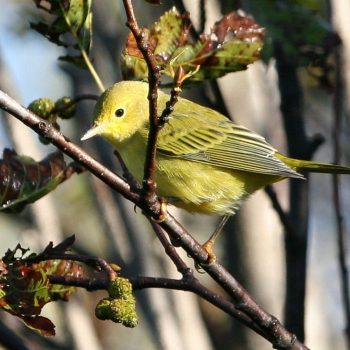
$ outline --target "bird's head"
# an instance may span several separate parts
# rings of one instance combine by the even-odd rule
[[[130,137],[147,123],[148,119],[148,102],[147,98],[148,90],[148,83],[132,81],[122,81],[112,86],[103,93],[97,102],[94,111],[94,121],[93,125],[84,135],[80,140],[85,140],[97,135],[101,136],[111,143],[116,145]]]

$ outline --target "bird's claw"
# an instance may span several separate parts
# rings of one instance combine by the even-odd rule
[[[152,218],[153,221],[157,223],[161,223],[165,221],[168,215],[167,212],[167,203],[164,198],[159,198],[160,207],[160,211],[158,217],[159,218]]]
[[[212,264],[216,262],[217,258],[214,252],[213,251],[214,240],[210,239],[202,245],[202,248],[206,251],[208,255],[207,259],[205,263],[195,263],[195,268],[198,273],[203,273],[205,272],[203,268],[203,266],[207,266]]]
[[[210,239],[202,245],[202,248],[207,252],[208,256],[207,260],[205,263],[206,265],[210,265],[216,262],[217,258],[213,250],[214,240]]]

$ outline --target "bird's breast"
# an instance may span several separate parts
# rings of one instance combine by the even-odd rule
[[[278,180],[278,178],[273,176],[251,173],[230,169],[217,167],[209,164],[158,154],[157,157],[157,171],[156,175],[157,189],[157,194],[168,199],[168,201],[189,211],[210,214],[231,215],[237,209],[242,200],[259,188],[267,184]],[[118,149],[127,167],[136,179],[141,183],[143,178],[147,145],[147,141],[141,137],[135,137],[123,143]]]

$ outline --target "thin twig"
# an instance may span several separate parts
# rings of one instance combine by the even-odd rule
[[[259,305],[252,299],[248,293],[223,266],[216,262],[211,264],[207,264],[208,254],[203,250],[202,246],[192,238],[180,224],[175,225],[175,220],[172,216],[168,215],[166,220],[159,224],[170,236],[172,240],[180,243],[182,248],[218,283],[233,299],[237,309],[243,312],[253,319],[264,331],[270,338],[269,339],[273,344],[276,349],[308,349],[304,345],[297,340],[296,336],[292,334],[282,326],[280,322],[273,316],[269,314]],[[275,337],[277,333],[279,336]]]
[[[142,187],[140,184],[129,170],[126,165],[122,157],[118,151],[116,150],[114,150],[114,154],[117,158],[120,165],[122,169],[124,178],[125,178],[128,183],[133,191],[136,192],[141,192],[139,191],[143,188]]]
[[[129,278],[134,291],[150,288],[159,288],[192,292],[233,317],[238,319],[250,328],[262,336],[266,337],[262,329],[259,328],[254,321],[245,314],[237,309],[232,302],[226,300],[221,296],[205,287],[193,276],[190,278],[174,279],[143,276],[137,276],[139,277]],[[88,291],[106,290],[109,284],[109,280],[102,277],[89,277],[63,276],[49,275],[48,277],[51,284],[56,284],[83,288]]]
[[[174,246],[170,243],[163,230],[159,225],[159,224],[152,220],[150,220],[151,225],[159,240],[163,246],[167,255],[168,255],[175,265],[177,269],[183,276],[187,276],[192,275],[193,277],[193,271],[187,265],[179,255],[176,250]]]
[[[186,74],[181,65],[177,70],[174,77],[173,84],[170,94],[170,99],[166,102],[166,106],[162,112],[162,113],[158,120],[159,125],[162,126],[167,122],[171,113],[173,112],[175,104],[177,103],[179,95],[181,92],[181,87],[183,82],[186,78]]]
[[[49,282],[52,284],[55,284],[68,286],[82,288],[88,291],[107,290],[110,282],[111,281],[103,276],[93,277],[86,277],[68,276],[48,275]]]
[[[39,254],[33,257],[23,260],[27,263],[36,263],[44,261],[56,259],[63,260],[67,260],[79,262],[83,263],[97,270],[98,271],[102,271],[106,272],[110,279],[112,279],[117,275],[116,271],[112,268],[110,264],[103,259],[98,257],[83,255],[79,254],[65,253],[50,253],[48,254]]]
[[[135,290],[147,288],[159,288],[177,290],[189,291],[199,296],[213,305],[242,322],[250,328],[265,338],[266,336],[256,323],[245,314],[237,309],[232,302],[225,299],[221,296],[213,292],[204,286],[192,275],[190,278],[182,278],[181,280],[158,278],[140,276],[136,278],[129,279],[132,283],[134,291]]]
[[[266,186],[264,190],[270,199],[273,206],[273,207],[278,215],[281,222],[287,234],[289,235],[293,234],[294,229],[293,226],[290,221],[288,215],[284,210],[281,205],[272,185],[268,185],[270,186]]]
[[[214,109],[233,120],[233,117],[231,116],[227,107],[224,99],[220,90],[217,80],[211,80],[209,83],[210,88],[215,98]],[[195,28],[190,18],[188,18],[189,23],[191,24],[190,27],[190,35],[196,40],[198,40],[202,32],[200,30],[198,34],[198,32]],[[188,11],[187,10],[184,4],[183,0],[173,0],[174,3],[176,7],[179,11],[180,13],[184,13]]]
[[[123,0],[125,10],[127,18],[127,25],[133,34],[139,50],[140,50],[144,58],[148,68],[148,77],[149,91],[148,95],[149,103],[149,119],[150,121],[147,147],[146,160],[144,166],[144,178],[143,182],[144,198],[148,203],[155,203],[155,190],[156,188],[155,177],[157,165],[156,164],[156,147],[157,139],[160,128],[158,120],[158,88],[160,81],[160,68],[152,51],[150,44],[146,38],[144,32],[140,30],[135,16],[131,0]]]
[[[250,328],[259,334],[264,336],[263,331],[247,314],[237,309],[235,305],[203,286],[198,279],[194,277],[193,270],[189,268],[182,258],[178,254],[174,246],[169,241],[159,224],[150,219],[150,222],[157,236],[164,248],[166,253],[171,259],[183,277],[180,281],[174,280],[175,284],[171,282],[159,287],[185,290],[193,292],[200,296],[234,317],[240,320]],[[142,288],[137,284],[141,281],[139,279],[138,282],[133,284],[136,287]],[[176,286],[176,282],[181,282],[180,287]],[[150,281],[146,276],[142,281]]]
[[[94,94],[82,94],[73,98],[70,102],[59,108],[54,108],[52,112],[51,112],[52,114],[56,113],[60,113],[75,105],[79,102],[85,100],[92,100],[97,101],[99,97],[100,96],[98,96]]]

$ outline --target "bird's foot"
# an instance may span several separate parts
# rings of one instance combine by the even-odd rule
[[[217,258],[213,250],[213,248],[215,240],[211,239],[207,240],[202,246],[205,251],[207,252],[208,256],[207,260],[205,264],[208,265],[210,265],[216,262]]]
[[[158,217],[159,218],[152,218],[153,221],[157,223],[161,223],[165,221],[168,215],[167,212],[167,203],[165,199],[161,197],[159,199],[160,207],[160,211]]]
[[[208,255],[207,259],[205,263],[195,263],[195,268],[198,273],[205,273],[203,266],[207,266],[212,264],[216,262],[217,258],[215,253],[213,251],[214,240],[210,239],[209,240],[205,242],[202,246],[202,248],[206,251]]]

